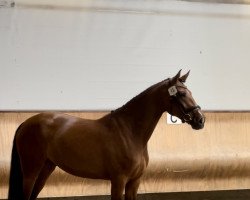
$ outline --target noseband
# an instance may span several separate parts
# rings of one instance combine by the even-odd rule
[[[183,105],[182,105],[178,99],[177,100],[177,101],[181,108],[182,115],[181,120],[184,122],[189,122],[193,120],[194,118],[194,111],[200,109],[201,109],[199,105],[193,106],[191,108],[185,109]]]
[[[176,88],[177,87],[182,87],[186,89],[188,89],[184,86],[179,86],[179,85],[177,86],[173,86],[168,89],[170,96],[175,99],[178,104],[180,107],[181,113],[182,111],[182,116],[181,118],[182,122],[191,122],[194,118],[194,112],[199,109],[201,109],[201,107],[199,105],[193,106],[189,108],[188,109],[184,107],[180,100],[180,96]]]

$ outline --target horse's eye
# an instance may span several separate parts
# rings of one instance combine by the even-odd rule
[[[179,92],[179,96],[184,97],[186,96],[186,92]]]

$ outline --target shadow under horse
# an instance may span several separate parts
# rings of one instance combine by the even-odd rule
[[[191,125],[193,129],[200,129],[204,127],[205,119],[200,107],[193,98],[190,91],[184,84],[189,74],[181,76],[181,70],[175,76],[162,81],[150,87],[132,99],[123,106],[99,119],[95,120],[84,119],[54,112],[38,114],[28,119],[19,126],[16,132],[13,143],[8,200],[35,200],[44,186],[47,179],[51,174],[56,166],[71,174],[86,178],[111,180],[111,200],[122,200],[125,189],[125,200],[135,200],[141,177],[146,169],[149,159],[147,148],[147,144],[162,114],[166,111],[173,115],[179,117],[182,121]]]

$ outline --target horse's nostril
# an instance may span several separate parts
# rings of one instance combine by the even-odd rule
[[[203,124],[205,121],[206,120],[202,117],[199,121],[200,124]]]

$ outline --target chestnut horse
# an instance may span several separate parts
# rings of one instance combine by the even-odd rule
[[[147,148],[147,143],[151,136],[162,113],[166,111],[191,125],[193,129],[199,129],[204,128],[205,118],[201,111],[201,108],[197,105],[190,92],[184,84],[189,72],[183,76],[180,76],[181,70],[173,78],[169,78],[150,87],[121,107],[101,118],[96,120],[83,119],[58,113],[42,113],[34,116],[28,119],[20,125],[16,132],[13,143],[8,200],[34,200],[45,185],[46,180],[57,166],[69,173],[80,177],[98,179],[111,180],[111,200],[121,200],[125,189],[125,200],[135,200],[141,177],[147,166],[149,160]]]

